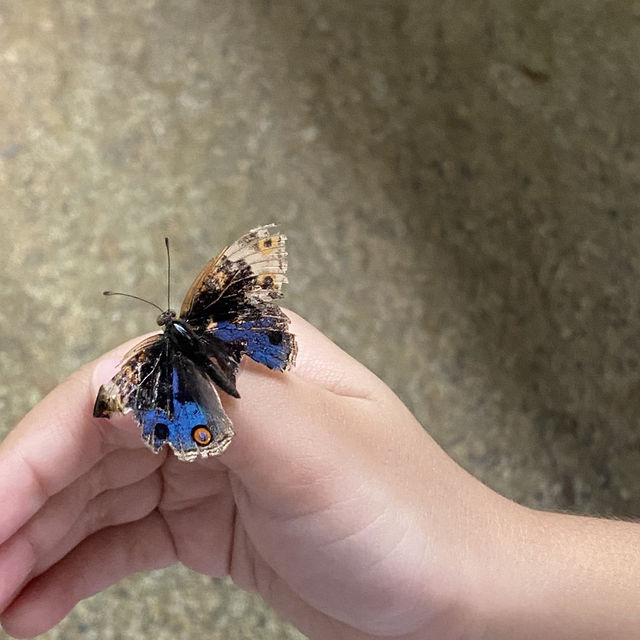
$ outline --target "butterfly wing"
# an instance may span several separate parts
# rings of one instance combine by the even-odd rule
[[[289,331],[289,318],[277,307],[273,305],[265,305],[257,309],[252,309],[232,320],[216,322],[212,320],[207,326],[205,335],[211,339],[217,340],[236,349],[239,353],[245,353],[254,360],[272,369],[284,371],[290,368],[294,364],[297,351],[297,345],[294,337]]]
[[[125,357],[118,373],[106,384],[100,388],[94,408],[94,417],[108,417],[112,412],[133,413],[135,420],[142,430],[143,440],[156,454],[165,444],[169,444],[178,458],[189,461],[202,457],[218,455],[224,451],[229,444],[233,435],[232,425],[223,408],[215,388],[198,370],[190,360],[175,350],[162,333],[148,338],[133,348]]]
[[[163,334],[154,334],[139,343],[126,353],[122,360],[118,373],[107,383],[100,387],[94,407],[94,417],[108,417],[113,412],[127,413],[155,406],[169,406],[170,400],[169,396],[170,390],[166,383],[168,372],[167,347]]]
[[[180,310],[180,317],[186,320],[192,325],[205,322],[214,315],[219,321],[232,319],[247,306],[251,306],[281,297],[281,287],[286,282],[287,256],[285,247],[286,237],[276,231],[275,225],[271,224],[254,229],[223,250],[219,255],[208,262],[195,279],[187,293]]]
[[[206,265],[191,285],[180,310],[180,317],[190,325],[202,340],[211,356],[215,357],[226,372],[234,378],[240,359],[244,354],[272,369],[286,370],[294,364],[297,351],[295,337],[288,331],[289,319],[274,302],[282,296],[281,287],[287,282],[286,273],[287,268],[286,237],[277,231],[274,224],[254,229],[226,248]]]

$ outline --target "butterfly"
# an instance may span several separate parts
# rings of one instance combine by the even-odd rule
[[[162,310],[156,321],[163,331],[144,339],[125,355],[115,376],[99,388],[93,412],[94,417],[108,418],[113,412],[132,413],[146,445],[157,454],[167,443],[179,459],[187,461],[220,454],[228,447],[234,434],[232,424],[222,406],[216,386],[229,395],[239,397],[236,387],[236,376],[241,358],[245,355],[273,370],[285,371],[294,365],[297,351],[296,337],[289,332],[289,319],[276,303],[286,282],[287,258],[284,236],[272,224],[255,228],[224,249],[204,266],[188,290],[178,314],[172,309]]]

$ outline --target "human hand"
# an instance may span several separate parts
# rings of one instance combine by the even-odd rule
[[[292,326],[300,347],[297,367],[283,376],[248,362],[237,381],[242,400],[222,399],[237,431],[229,448],[221,457],[184,464],[165,451],[156,456],[147,450],[129,416],[115,416],[109,421],[90,417],[97,387],[111,376],[125,346],[76,372],[32,410],[0,446],[0,607],[4,629],[18,637],[34,636],[56,624],[78,601],[135,572],[181,563],[210,576],[230,575],[240,587],[255,591],[311,638],[362,639],[377,636],[411,639],[539,637],[518,626],[520,635],[512,635],[522,575],[531,596],[539,549],[523,543],[523,531],[538,531],[540,520],[481,485],[444,454],[396,397],[380,380],[295,315]],[[536,534],[534,547],[546,538]],[[509,616],[494,615],[502,607]]]
[[[432,492],[431,504],[452,489],[432,474],[441,464],[455,469],[393,394],[377,378],[298,317],[291,326],[301,346],[296,372],[283,375],[249,363],[239,377],[240,402],[224,395],[225,406],[238,431],[228,451],[220,457],[185,464],[166,451],[154,456],[143,444],[130,416],[115,416],[109,421],[90,417],[97,387],[112,375],[125,346],[73,374],[26,416],[0,447],[0,606],[5,630],[17,636],[35,635],[53,626],[79,601],[133,572],[167,566],[178,561],[199,572],[215,576],[230,575],[239,586],[256,591],[307,633],[324,637],[352,637],[356,631],[402,635],[416,630],[454,596],[450,569],[433,562],[425,519],[443,520],[446,509],[430,514],[424,509],[426,494]]]

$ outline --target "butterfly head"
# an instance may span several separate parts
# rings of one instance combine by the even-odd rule
[[[171,309],[166,309],[168,310],[162,312],[156,319],[157,324],[162,327],[166,326],[172,323],[176,319],[177,315],[175,311]]]

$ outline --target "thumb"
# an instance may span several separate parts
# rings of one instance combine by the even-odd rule
[[[285,511],[289,516],[291,508],[314,509],[323,507],[322,501],[332,502],[361,487],[363,478],[377,477],[383,479],[386,471],[393,474],[405,469],[411,452],[423,447],[426,433],[391,390],[371,372],[299,316],[287,312],[292,319],[291,330],[299,343],[298,362],[293,371],[285,373],[270,371],[248,360],[238,378],[239,400],[228,398],[225,407],[234,424],[236,435],[221,459],[263,507],[277,513]]]

